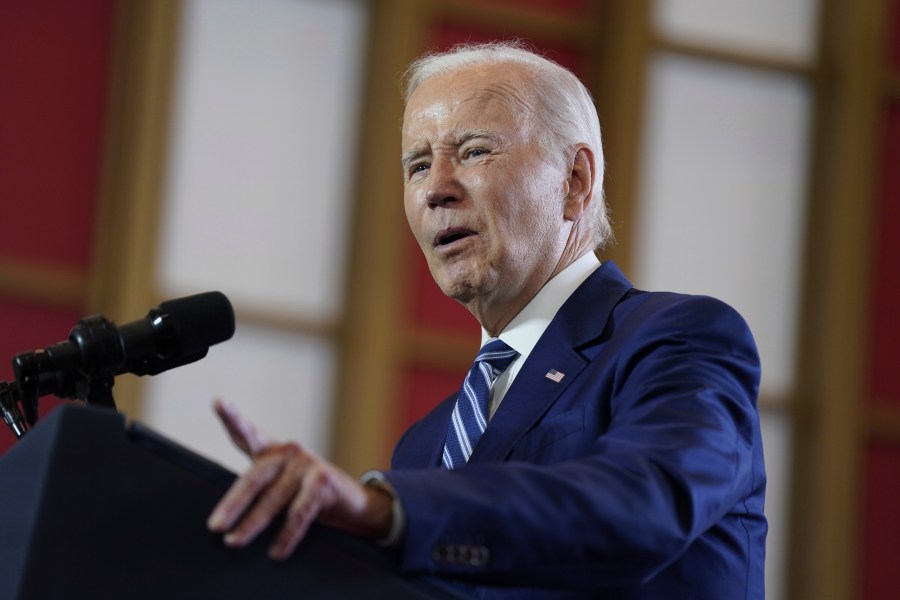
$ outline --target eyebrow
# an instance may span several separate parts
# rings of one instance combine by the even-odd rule
[[[401,157],[401,164],[404,168],[408,168],[410,164],[411,164],[420,157],[428,153],[423,147],[418,147],[409,150],[403,153]]]
[[[455,139],[451,143],[453,146],[458,147],[473,139],[484,138],[488,139],[496,143],[500,143],[501,139],[497,134],[489,130],[483,129],[471,129],[463,132]],[[430,152],[420,145],[403,153],[401,157],[401,164],[406,167],[419,158]]]

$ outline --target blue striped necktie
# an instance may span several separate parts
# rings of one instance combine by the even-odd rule
[[[445,441],[442,464],[445,469],[451,469],[461,466],[467,462],[474,448],[480,439],[487,425],[487,408],[491,385],[496,379],[517,357],[518,353],[498,338],[491,338],[481,349],[467,376],[452,414]]]

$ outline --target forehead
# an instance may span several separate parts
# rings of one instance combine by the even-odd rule
[[[532,88],[520,65],[510,64],[470,66],[432,76],[420,85],[410,97],[404,113],[403,127],[404,145],[408,137],[436,130],[458,128],[513,125],[523,126],[534,112]]]

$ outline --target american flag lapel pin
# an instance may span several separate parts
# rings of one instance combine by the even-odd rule
[[[561,382],[565,375],[563,372],[558,371],[553,368],[546,373],[545,377],[557,383]]]

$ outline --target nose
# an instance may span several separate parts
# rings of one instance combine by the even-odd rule
[[[456,166],[452,160],[444,157],[436,157],[432,162],[428,174],[428,185],[425,195],[425,200],[428,208],[444,207],[461,201],[463,194],[462,187],[457,175]]]

